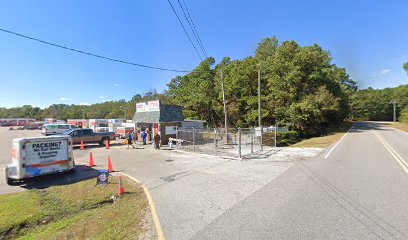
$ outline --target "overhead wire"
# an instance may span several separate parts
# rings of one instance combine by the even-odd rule
[[[174,8],[170,0],[168,0],[168,2],[170,5],[173,11],[182,27],[189,40],[195,51],[201,60],[203,60],[197,49],[192,40],[190,36],[186,30],[183,23],[182,22]]]
[[[95,57],[103,59],[120,63],[146,68],[165,71],[178,72],[189,72],[191,71],[174,69],[159,67],[157,67],[143,64],[135,63],[123,60],[113,58],[100,55],[85,51],[79,50],[74,48],[68,47],[58,44],[53,43],[43,40],[26,35],[0,28],[0,31],[6,33],[11,34],[17,36],[35,41],[48,45],[56,47],[75,52]]]
[[[206,49],[204,48],[204,44],[202,43],[201,38],[196,28],[193,20],[190,14],[190,12],[184,0],[182,0],[187,12],[187,14],[189,17],[194,30],[196,33],[199,41],[201,45],[202,46],[206,56],[208,57],[207,54],[208,56]]]
[[[206,51],[205,51],[203,46],[200,40],[199,41],[198,32],[196,32],[191,23],[188,17],[187,16],[185,11],[180,1],[181,0],[177,0],[179,5],[181,8],[185,18],[187,21],[190,28],[193,33],[195,38],[203,53],[206,58],[208,58]],[[184,4],[186,3],[183,0]]]

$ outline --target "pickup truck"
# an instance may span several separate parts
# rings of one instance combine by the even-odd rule
[[[106,144],[106,142],[110,142],[111,140],[115,140],[115,133],[111,132],[94,132],[92,131],[94,130],[85,128],[86,129],[72,129],[64,133],[64,135],[68,135],[72,137],[73,144],[80,144],[82,139],[84,144],[91,143],[97,143],[101,145],[102,146]]]

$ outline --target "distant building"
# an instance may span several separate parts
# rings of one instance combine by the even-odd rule
[[[145,102],[140,102],[136,104],[136,111],[133,118],[133,122],[134,122],[137,130],[141,132],[146,131],[148,134],[148,140],[149,142],[158,131],[161,135],[161,140],[162,144],[167,144],[169,137],[175,138],[176,134],[177,128],[181,127],[182,122],[184,121],[184,117],[182,111],[182,107],[178,106],[170,105],[164,105],[158,100],[153,101]]]

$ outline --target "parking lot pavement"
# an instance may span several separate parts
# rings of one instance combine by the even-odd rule
[[[129,149],[125,146],[117,146],[109,150],[102,148],[88,148],[84,151],[75,151],[77,163],[87,164],[89,152],[92,151],[97,168],[106,168],[108,156],[111,157],[114,170],[127,173],[137,178],[147,186],[151,193],[157,209],[166,239],[189,239],[196,233],[202,229],[230,208],[270,182],[291,167],[294,162],[286,155],[291,152],[295,152],[300,156],[298,148],[280,151],[275,157],[271,155],[267,158],[245,160],[241,161],[168,150],[154,150],[150,145],[144,146],[138,145],[138,149]],[[314,149],[306,157],[314,156],[322,151]]]
[[[206,155],[178,152],[170,150],[156,150],[150,145],[137,145],[136,150],[120,144],[113,144],[110,150],[97,146],[86,146],[84,152],[75,147],[74,154],[76,164],[84,166],[88,163],[89,154],[91,151],[96,165],[95,169],[107,167],[109,155],[112,161],[114,170],[127,173],[143,182],[150,191],[156,207],[166,239],[189,239],[229,209],[269,183],[293,165],[292,157],[288,156],[296,152],[295,157],[309,157],[317,154],[321,151],[314,150],[304,156],[297,150],[283,149],[257,159],[247,159],[243,161],[227,159]],[[25,186],[15,187],[5,186],[4,177],[0,180],[0,193],[19,191],[29,188],[39,188],[57,184],[62,178],[62,185],[65,181],[77,181],[83,178],[94,177],[95,172],[82,167],[80,173],[73,176],[62,174],[38,179]],[[11,141],[13,137],[31,136],[40,135],[38,131],[32,131],[10,132],[0,129],[0,143],[2,144],[0,162],[2,168],[9,160]]]

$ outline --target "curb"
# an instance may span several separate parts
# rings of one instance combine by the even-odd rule
[[[143,184],[137,179],[133,177],[128,174],[121,172],[115,172],[117,173],[127,177],[131,179],[137,183],[141,185],[148,200],[148,202],[151,212],[152,216],[155,226],[158,240],[165,240],[163,232],[161,226],[159,218],[151,196],[150,193],[145,185]]]

